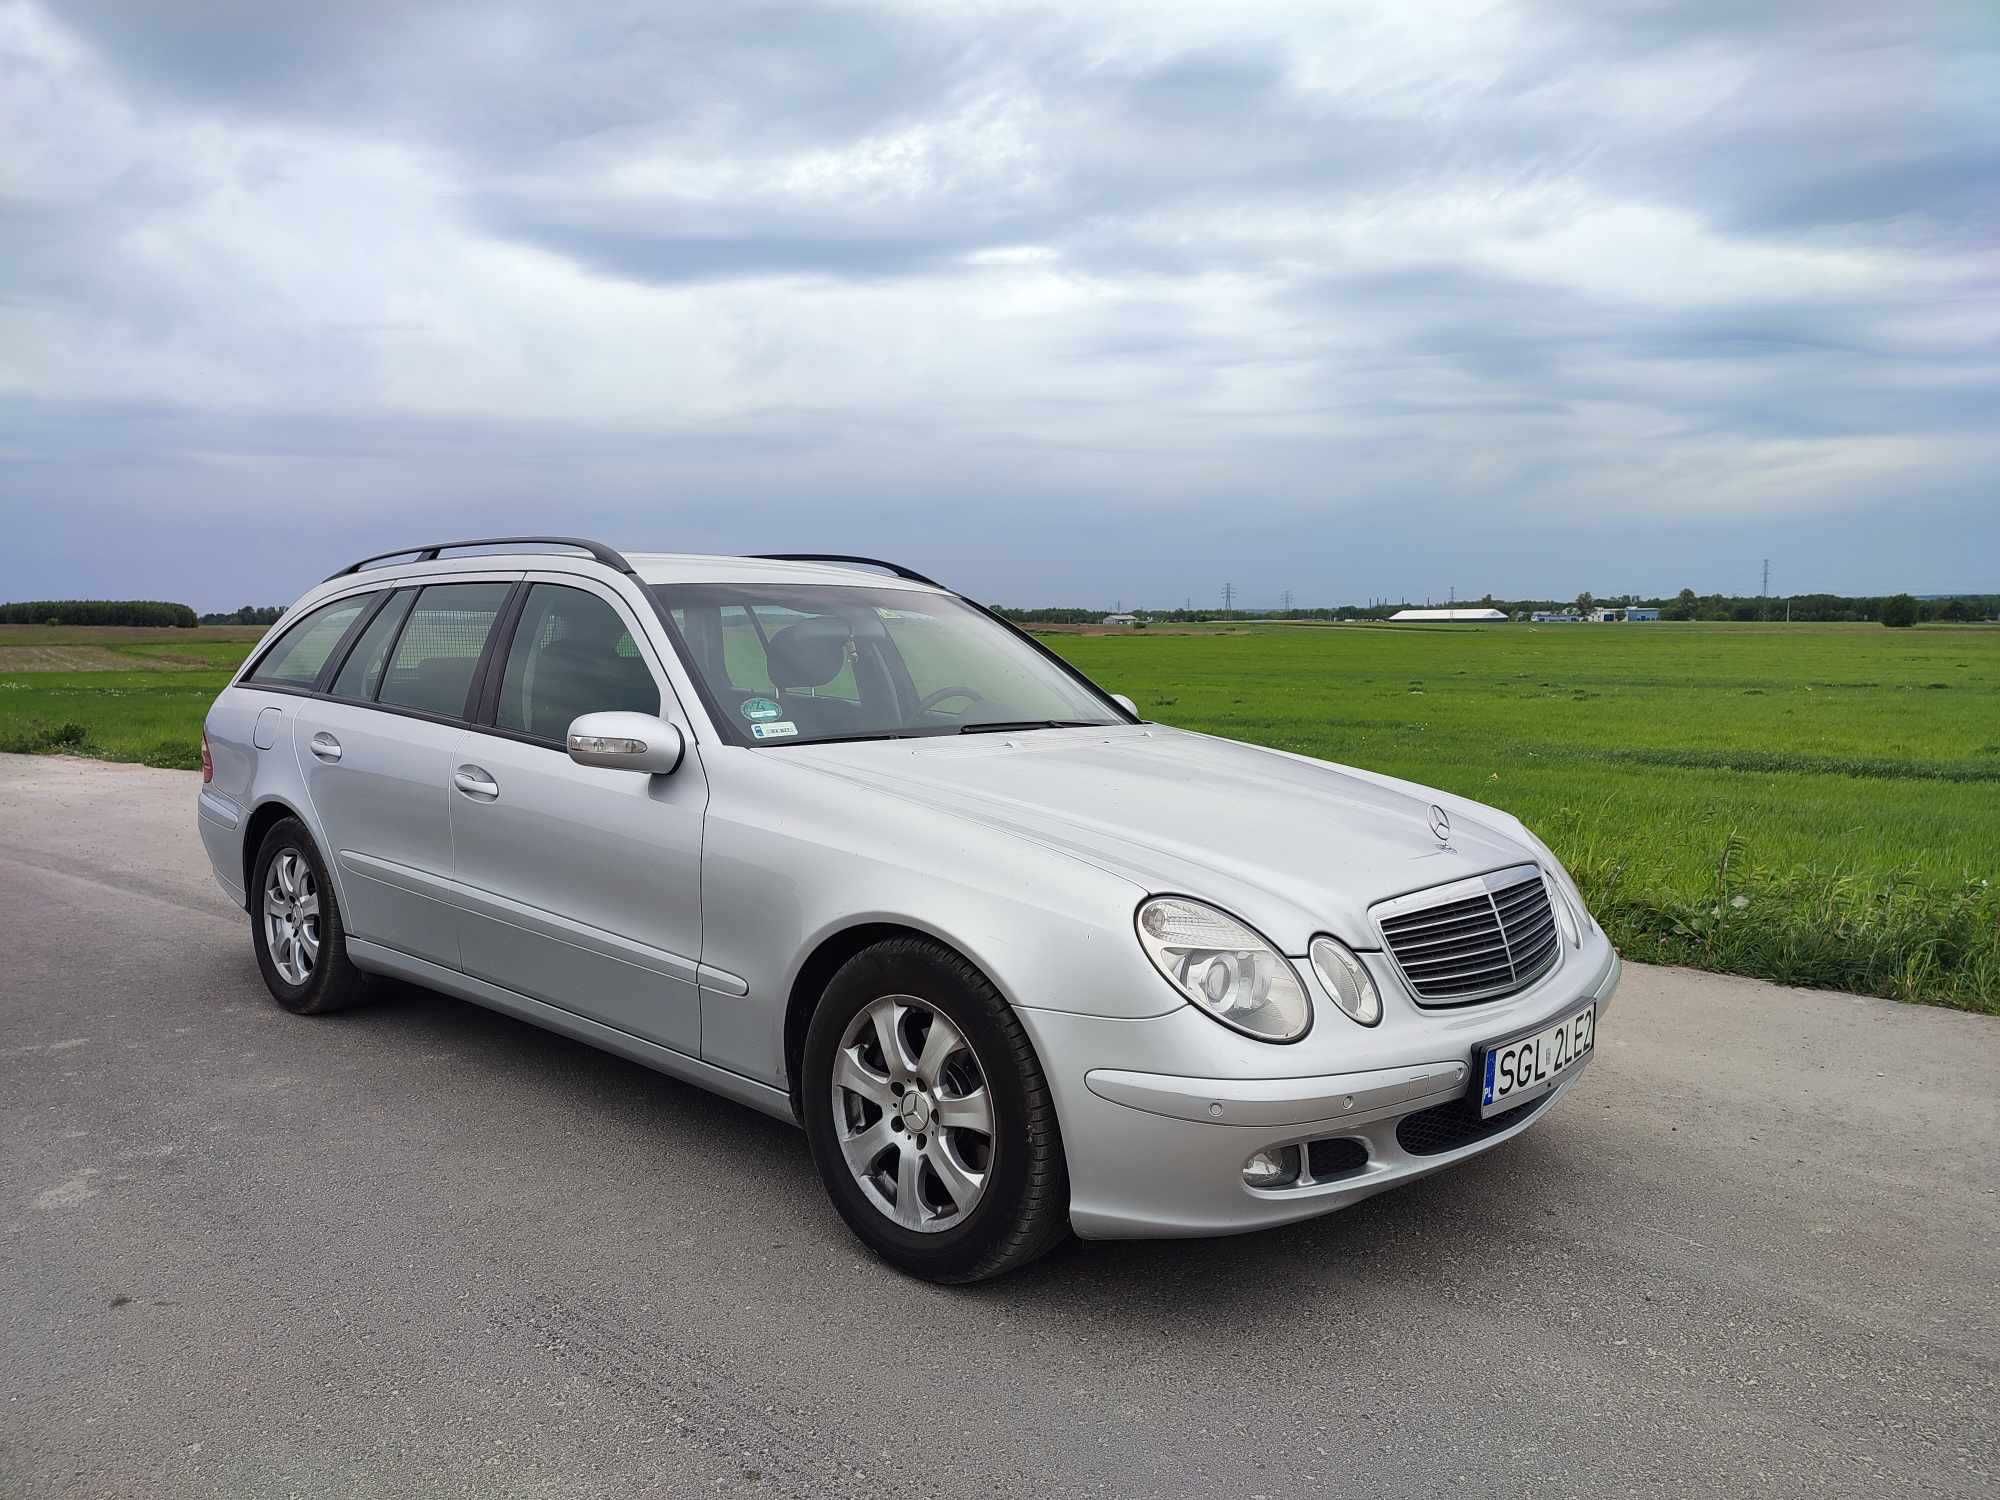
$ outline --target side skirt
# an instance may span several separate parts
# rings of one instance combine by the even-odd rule
[[[494,984],[366,940],[351,937],[346,941],[349,958],[364,971],[399,978],[494,1010],[628,1058],[650,1068],[748,1106],[774,1118],[797,1125],[788,1092],[740,1076],[694,1058]]]

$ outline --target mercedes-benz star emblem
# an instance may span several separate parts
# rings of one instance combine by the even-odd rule
[[[1450,820],[1445,810],[1440,806],[1434,804],[1429,807],[1428,818],[1430,829],[1440,843],[1449,842],[1451,830]]]

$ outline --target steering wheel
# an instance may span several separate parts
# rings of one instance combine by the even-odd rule
[[[930,711],[937,703],[956,697],[962,697],[968,700],[968,709],[972,706],[985,701],[984,695],[976,690],[966,686],[953,685],[939,689],[922,697],[917,706],[919,712]]]

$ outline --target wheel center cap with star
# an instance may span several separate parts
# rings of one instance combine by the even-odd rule
[[[906,1130],[914,1133],[924,1131],[928,1126],[932,1116],[932,1107],[926,1095],[920,1090],[910,1089],[903,1095],[898,1108],[899,1116]]]

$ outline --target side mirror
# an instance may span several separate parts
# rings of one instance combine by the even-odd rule
[[[1140,717],[1136,704],[1126,695],[1114,693],[1110,695],[1113,701],[1132,715],[1135,719]]]
[[[680,766],[686,745],[680,728],[655,716],[633,712],[615,711],[584,714],[571,722],[566,741],[570,760],[581,765],[659,775],[672,774]]]

